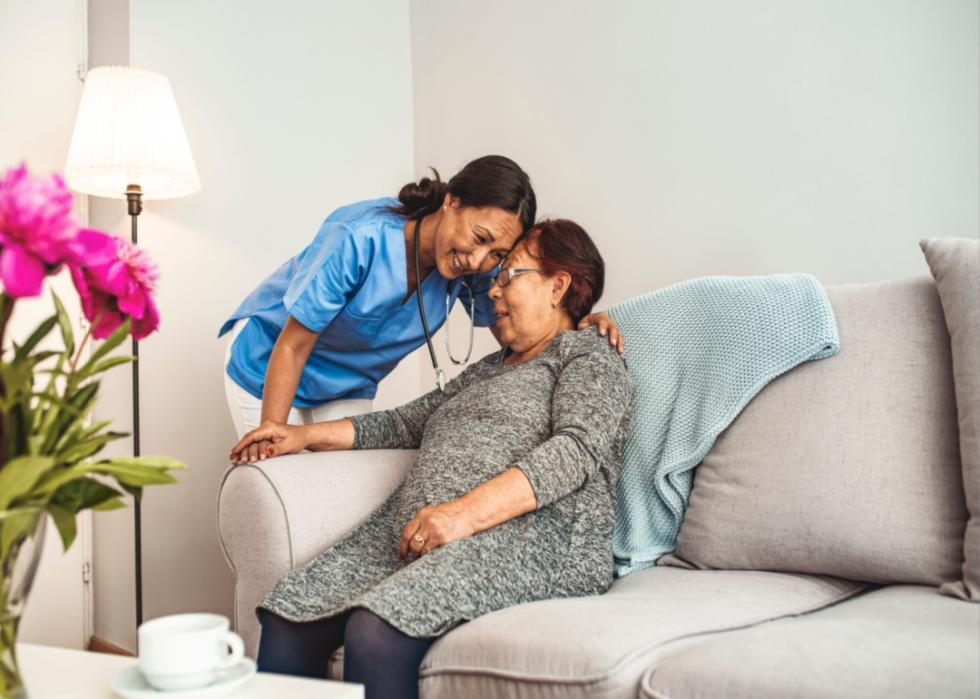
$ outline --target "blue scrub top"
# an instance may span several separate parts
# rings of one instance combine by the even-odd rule
[[[426,342],[415,294],[405,298],[407,287],[406,248],[404,234],[405,219],[385,209],[399,204],[394,198],[363,201],[336,210],[325,220],[312,243],[261,283],[221,327],[219,337],[227,333],[238,319],[250,319],[234,342],[226,370],[229,376],[250,394],[261,400],[268,361],[274,344],[290,315],[319,336],[301,375],[293,406],[312,407],[337,399],[374,398],[378,384],[404,357]],[[478,326],[490,326],[496,319],[486,292],[491,284],[489,274],[464,276],[477,294],[471,312],[469,294],[460,279],[446,281],[435,268],[420,284],[430,330],[434,333],[446,320],[446,294],[451,306],[460,298]]]

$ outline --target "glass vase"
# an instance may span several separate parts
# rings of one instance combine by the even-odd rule
[[[27,695],[17,662],[16,647],[19,623],[24,606],[31,589],[43,547],[46,520],[44,508],[19,508],[0,512],[0,605],[0,698],[25,699]]]

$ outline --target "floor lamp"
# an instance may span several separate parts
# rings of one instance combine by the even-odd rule
[[[131,220],[131,241],[137,244],[137,222],[144,200],[176,198],[200,190],[200,183],[176,104],[168,80],[158,73],[127,67],[100,67],[88,71],[77,115],[65,169],[66,184],[76,192],[107,198],[126,199]],[[136,620],[137,627],[143,622],[141,509],[139,501],[134,503]],[[132,363],[133,451],[136,456],[140,455],[139,381],[139,343],[134,338],[132,353],[138,359]]]

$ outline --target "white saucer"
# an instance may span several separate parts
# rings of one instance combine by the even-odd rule
[[[255,660],[245,657],[237,664],[220,672],[218,679],[210,685],[192,689],[168,691],[155,689],[149,685],[138,666],[134,665],[117,674],[113,679],[110,686],[115,694],[126,699],[159,699],[163,697],[173,697],[173,699],[210,699],[227,694],[247,682],[256,672]]]

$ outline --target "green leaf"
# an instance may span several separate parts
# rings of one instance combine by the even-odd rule
[[[50,504],[47,508],[48,513],[50,514],[57,528],[63,544],[64,551],[68,550],[73,542],[77,532],[76,527],[75,514],[67,509],[58,505]]]
[[[15,354],[15,361],[26,358],[34,348],[51,330],[57,322],[57,315],[48,318],[39,325],[25,343],[19,348]]]
[[[126,503],[119,498],[112,498],[92,507],[92,511],[108,511],[127,508]]]
[[[38,482],[55,464],[55,459],[44,456],[23,456],[11,460],[0,468],[0,510],[6,509],[13,501],[29,492],[34,484]]]
[[[63,507],[69,511],[76,514],[85,509],[93,508],[104,502],[122,496],[121,492],[92,478],[83,477],[72,481],[59,488],[51,497],[49,503]]]
[[[82,422],[94,405],[94,400],[99,386],[97,381],[84,386],[68,399],[68,403],[62,408],[47,433],[48,437],[44,443],[43,452],[48,453],[60,448],[62,440],[76,424]]]
[[[38,352],[26,359],[34,366],[53,356],[63,355],[63,351],[47,350],[45,351]]]
[[[49,496],[65,484],[77,479],[84,478],[91,472],[90,468],[91,464],[76,464],[65,468],[60,468],[50,473],[37,483],[34,489],[35,493],[40,496],[45,497]]]
[[[11,408],[8,414],[8,421],[7,425],[9,440],[7,458],[35,453],[28,450],[28,439],[33,419],[33,414],[29,405],[29,401],[16,402]]]
[[[80,370],[76,375],[76,379],[79,383],[93,376],[119,365],[133,362],[137,358],[133,355],[121,355],[106,359],[91,367]]]
[[[45,394],[49,396],[46,407],[42,411],[38,411],[35,421],[34,430],[35,434],[46,434],[48,429],[52,423],[58,412],[50,403],[57,401],[60,402],[56,389],[56,381],[66,360],[66,355],[62,355],[58,360],[50,378],[43,392]]]
[[[13,509],[0,511],[0,560],[4,561],[8,560],[8,555],[13,547],[18,546],[34,531],[37,524],[37,518],[43,516],[43,511],[38,508],[17,508]]]
[[[181,470],[186,469],[186,464],[170,457],[157,455],[152,455],[148,456],[134,456],[113,458],[105,460],[105,462],[115,464],[135,465],[154,469],[165,470]]]
[[[44,393],[35,392],[31,394],[31,398],[37,398],[39,402],[39,408],[43,402],[44,406],[51,405],[63,408],[69,409],[73,414],[77,412],[68,402],[55,395]]]
[[[92,465],[92,472],[114,477],[120,484],[139,486],[177,483],[176,479],[162,470],[142,466],[134,463],[116,462],[98,462]]]
[[[107,443],[128,437],[130,433],[111,431],[102,434],[98,433],[110,424],[112,420],[103,420],[86,427],[79,422],[74,425],[69,432],[64,435],[56,447],[59,463],[66,464],[76,463],[97,453],[99,449]],[[87,449],[95,444],[95,440],[99,440],[97,449],[85,453]]]
[[[79,434],[79,439],[85,439],[97,433],[109,425],[113,422],[109,419],[93,422],[90,426],[82,430]],[[122,436],[128,436],[128,433],[112,433]]]
[[[147,485],[176,483],[175,479],[160,469],[130,462],[121,462],[102,461],[78,464],[61,469],[44,479],[35,489],[36,493],[43,496],[52,493],[65,484],[89,474],[99,474],[112,477],[123,489],[127,486],[140,487]]]
[[[78,374],[83,374],[87,371],[89,371],[105,356],[121,344],[128,334],[130,330],[131,320],[127,318],[125,322],[116,329],[92,354],[89,360],[79,370]]]
[[[52,297],[55,305],[57,320],[64,343],[67,354],[70,355],[74,353],[74,342],[73,333],[69,317],[58,295],[52,289]]]
[[[7,412],[12,406],[20,401],[31,392],[33,383],[33,376],[31,364],[23,359],[10,362],[0,362],[0,379],[3,385],[3,394],[0,403],[0,410]]]
[[[129,494],[131,495],[136,502],[140,502],[142,494],[142,490],[143,490],[141,486],[131,486],[127,484],[122,483],[118,484]]]
[[[64,463],[73,464],[88,458],[96,454],[108,443],[126,436],[118,433],[110,433],[96,436],[88,439],[76,441],[72,439],[67,440],[67,443],[72,445],[58,452],[56,460],[60,463]]]
[[[59,376],[68,376],[69,372],[64,371],[63,369],[57,368],[53,368],[49,369],[37,369],[34,373],[37,375],[52,375],[54,379]]]

